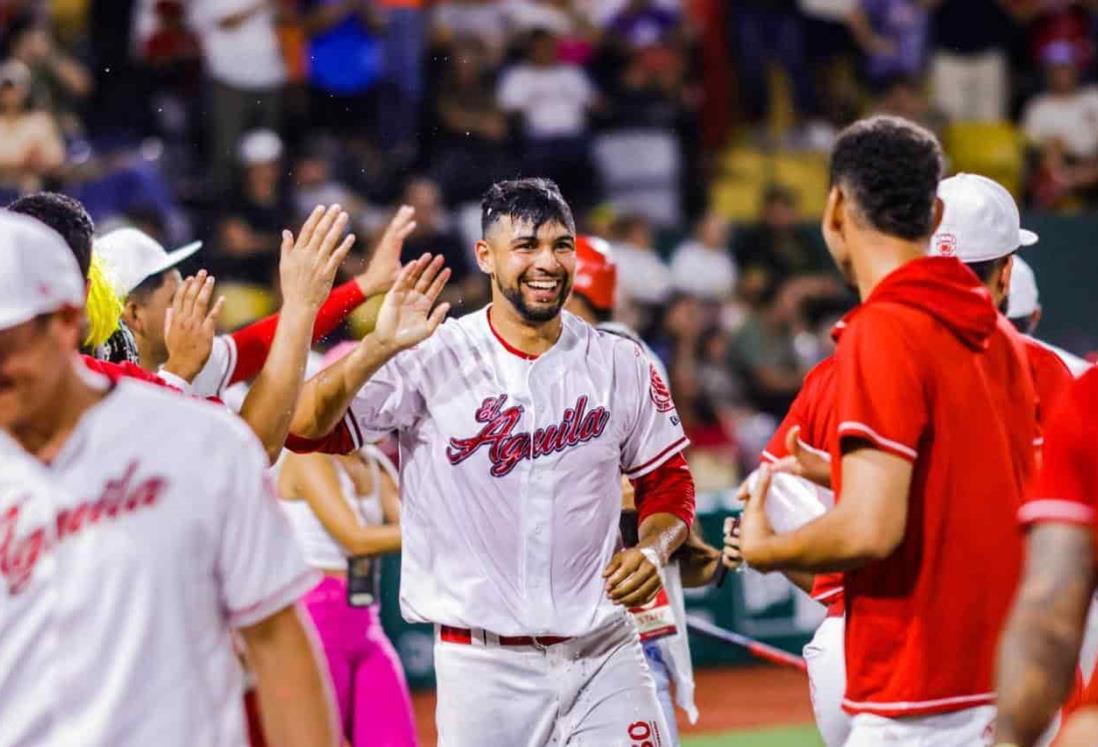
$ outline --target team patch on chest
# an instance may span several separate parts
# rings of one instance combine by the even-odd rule
[[[531,431],[514,432],[525,410],[521,405],[505,406],[509,396],[504,394],[485,399],[475,414],[476,422],[484,424],[479,432],[469,438],[451,438],[446,453],[451,464],[457,465],[474,455],[482,447],[488,447],[488,458],[492,464],[490,475],[497,477],[507,476],[523,459],[537,459],[596,439],[603,434],[610,418],[610,410],[601,406],[588,409],[588,397],[584,395],[578,398],[575,405],[564,410],[561,422]]]

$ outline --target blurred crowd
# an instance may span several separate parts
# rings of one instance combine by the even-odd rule
[[[102,230],[129,223],[170,245],[201,238],[205,247],[194,260],[216,275],[227,302],[222,321],[233,327],[275,308],[279,232],[300,222],[316,203],[339,203],[350,212],[359,247],[370,247],[399,203],[415,207],[416,230],[406,243],[405,259],[426,251],[444,254],[454,275],[447,293],[457,315],[484,304],[488,282],[475,266],[471,248],[479,233],[479,196],[494,180],[535,174],[555,179],[575,209],[583,231],[609,239],[620,271],[620,319],[640,330],[665,362],[690,436],[698,488],[728,487],[762,445],[797,391],[805,372],[830,351],[829,327],[853,301],[832,266],[796,186],[769,181],[760,188],[753,221],[734,220],[710,198],[728,148],[823,153],[843,125],[872,110],[900,114],[935,129],[962,164],[965,132],[986,146],[997,136],[1018,142],[1017,192],[1032,206],[1051,210],[1087,208],[1098,198],[1098,88],[1093,87],[1098,2],[1061,0],[196,0],[0,0],[0,200],[42,188],[60,189],[82,200]],[[348,259],[347,274],[362,270],[365,255]]]

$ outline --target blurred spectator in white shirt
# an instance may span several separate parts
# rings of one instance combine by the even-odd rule
[[[1026,136],[1039,151],[1040,161],[1033,188],[1038,203],[1044,207],[1052,207],[1074,193],[1088,193],[1098,185],[1098,86],[1080,86],[1075,48],[1066,41],[1051,44],[1045,49],[1043,61],[1046,67],[1046,90],[1032,99],[1025,108],[1022,118],[1022,126]]]
[[[721,303],[730,300],[734,294],[738,273],[729,248],[730,227],[728,220],[711,210],[699,220],[693,237],[680,244],[672,256],[670,271],[673,286],[676,290],[706,301]]]
[[[508,69],[501,78],[497,91],[497,101],[504,112],[520,118],[524,137],[523,150],[524,166],[528,172],[552,179],[559,185],[564,195],[580,212],[591,204],[596,195],[592,184],[588,122],[589,111],[596,105],[596,90],[583,69],[577,65],[559,62],[557,36],[543,29],[537,29],[529,33],[525,47],[529,51],[527,60]]]
[[[647,219],[639,215],[624,215],[615,222],[613,233],[613,256],[618,269],[618,287],[627,300],[643,305],[652,306],[660,304],[667,300],[672,290],[669,269],[655,249],[651,227]]]
[[[211,177],[217,190],[225,190],[230,186],[235,153],[242,134],[250,128],[260,127],[278,131],[281,119],[282,87],[286,80],[286,70],[275,28],[275,4],[270,0],[191,0],[189,21],[201,40],[207,74],[211,81],[209,121],[211,126]]]
[[[23,63],[16,60],[9,60],[0,66],[0,186],[19,191],[30,191],[41,188],[41,179],[63,166],[65,153],[62,137],[50,112],[34,110],[30,98],[31,72]]]

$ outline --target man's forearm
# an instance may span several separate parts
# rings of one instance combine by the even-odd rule
[[[294,434],[309,439],[317,439],[332,431],[348,409],[354,397],[362,387],[396,352],[386,346],[379,344],[372,334],[366,336],[352,352],[305,383],[292,420],[291,429]]]
[[[1066,698],[1072,684],[1093,586],[1092,555],[1088,529],[1041,524],[1032,530],[1028,539],[1027,566],[1021,588],[1000,643],[997,679],[998,712],[997,740],[1025,747],[1035,744]]]
[[[332,747],[337,744],[337,728],[334,710],[320,661],[295,607],[290,607],[261,622],[241,631],[247,649],[248,659],[256,678],[260,714],[267,742],[272,747]]]
[[[286,405],[297,401],[302,387],[312,328],[315,320],[315,310],[287,306],[281,313],[269,356],[244,401],[240,414],[260,439],[272,462],[278,457],[289,431],[294,408]]]
[[[880,556],[871,543],[861,540],[865,531],[860,522],[852,521],[848,511],[842,510],[840,505],[792,532],[775,534],[768,539],[760,554],[745,557],[749,565],[757,571],[820,572],[845,571],[860,567]]]
[[[666,564],[672,555],[685,541],[689,532],[688,528],[682,519],[670,513],[655,513],[646,517],[640,524],[637,548],[642,549],[651,548],[658,554],[661,566]]]

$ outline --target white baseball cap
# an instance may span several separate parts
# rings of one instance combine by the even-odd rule
[[[197,251],[202,245],[202,241],[195,241],[171,252],[166,251],[162,245],[150,236],[135,228],[125,227],[110,232],[96,239],[93,246],[94,253],[102,259],[106,265],[116,292],[120,297],[126,297],[145,279],[174,267]]]
[[[60,235],[38,220],[0,209],[0,330],[8,329],[28,321],[39,315],[53,312],[65,307],[83,308],[85,300],[85,284],[83,275],[71,250]]]
[[[1034,232],[1021,228],[1019,211],[1011,194],[997,182],[980,175],[961,173],[940,182],[937,195],[944,202],[944,212],[941,224],[931,240],[930,254],[937,256],[954,256],[966,263],[989,261],[1009,255],[1021,247],[1037,244],[1038,236]]]
[[[1012,319],[1029,316],[1039,308],[1039,294],[1034,272],[1030,266],[1020,256],[1014,258],[1008,298],[1007,317]]]

